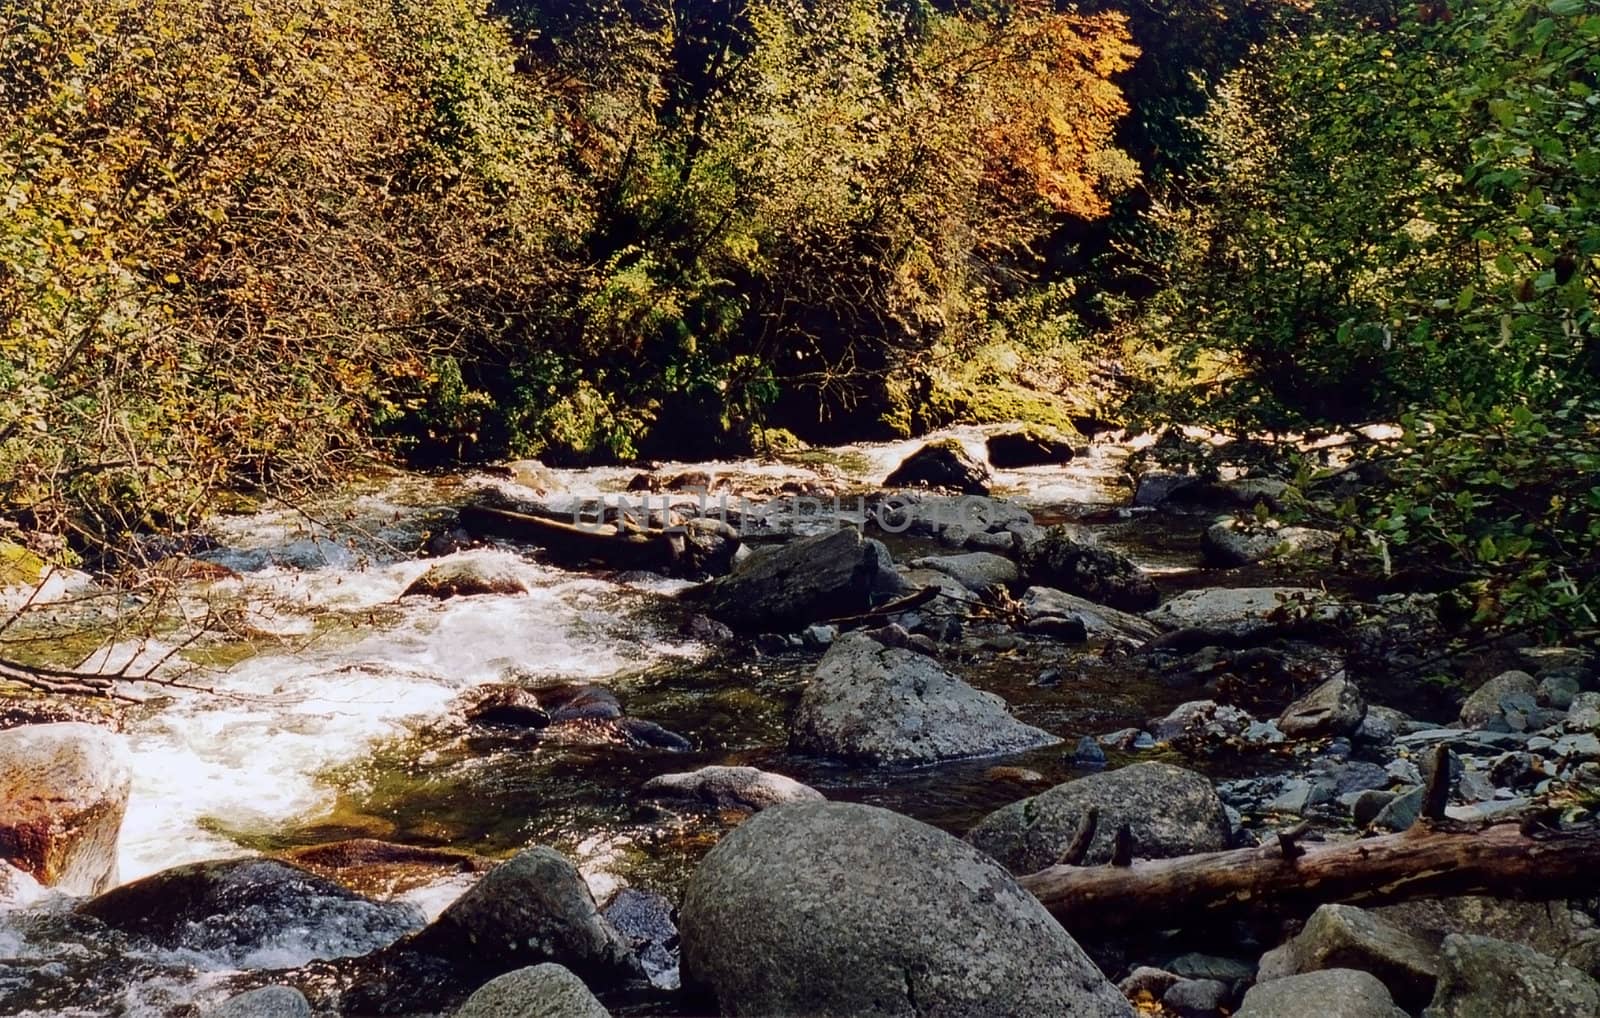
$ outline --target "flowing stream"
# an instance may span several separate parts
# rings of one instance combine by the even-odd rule
[[[780,647],[760,655],[724,653],[679,633],[681,616],[670,597],[686,583],[650,575],[573,572],[546,565],[534,551],[504,546],[457,552],[516,575],[527,594],[447,599],[399,596],[431,563],[417,554],[427,532],[482,487],[519,488],[505,477],[393,475],[301,505],[214,520],[216,546],[195,556],[233,574],[183,588],[187,611],[223,611],[233,634],[188,648],[164,666],[208,691],[163,689],[125,723],[135,774],[120,850],[120,878],[129,881],[175,864],[364,837],[503,856],[529,844],[550,844],[575,859],[599,899],[625,884],[672,892],[721,831],[637,799],[637,787],[652,775],[715,763],[747,763],[788,773],[830,796],[883,804],[955,831],[1029,790],[991,774],[996,763],[1033,767],[1053,783],[1074,774],[1061,749],[902,773],[854,771],[786,755],[786,717],[818,652]],[[237,960],[179,952],[151,954],[85,931],[59,899],[0,916],[0,1014],[179,1015],[242,967]],[[1073,647],[1041,641],[977,656],[960,674],[1010,701],[1019,717],[1069,740],[1141,721],[1176,701],[1170,691]],[[1182,585],[1194,564],[1199,522],[1111,511],[1128,500],[1118,478],[1127,447],[1100,442],[1066,466],[997,472],[995,494],[1019,500],[1042,522],[1082,517],[1170,584]],[[628,713],[683,735],[694,747],[686,753],[546,740],[524,733],[474,730],[452,712],[458,696],[483,683],[557,681],[599,684],[615,692]],[[805,453],[784,461],[662,465],[662,477],[693,468],[770,496],[785,483],[826,483],[848,492],[873,489],[923,439]],[[548,498],[621,496],[636,469],[548,471]],[[325,932],[253,962],[261,969],[297,965],[319,952],[358,954],[380,945]],[[471,881],[460,876],[403,891],[426,915],[436,914]],[[171,648],[120,644],[106,654],[113,664],[137,651],[152,661]],[[1034,680],[1047,668],[1068,669],[1076,681],[1045,689]],[[949,435],[977,444],[982,433],[961,429]],[[898,560],[918,549],[892,542]]]

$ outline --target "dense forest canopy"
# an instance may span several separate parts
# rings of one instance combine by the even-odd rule
[[[1544,618],[1592,597],[1600,529],[1595,291],[1600,271],[1600,4],[1587,0],[1320,3],[1240,0],[1059,4],[1030,0],[505,0],[488,10],[466,0],[103,0],[3,0],[0,15],[0,514],[26,528],[67,533],[78,555],[132,530],[190,525],[224,488],[311,483],[376,448],[428,464],[526,454],[563,462],[775,448],[800,438],[907,434],[962,420],[1030,419],[1070,429],[1073,411],[1271,431],[1383,419],[1407,423],[1387,499],[1304,509],[1338,518],[1385,565],[1407,549],[1476,583],[1479,611]],[[1121,378],[1128,404],[1112,401],[1093,373]]]

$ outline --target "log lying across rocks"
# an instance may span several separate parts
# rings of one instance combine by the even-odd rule
[[[535,545],[546,550],[555,561],[571,564],[599,563],[609,568],[652,570],[666,569],[675,563],[682,551],[681,538],[675,543],[674,535],[664,530],[647,530],[603,524],[576,525],[503,509],[468,505],[460,511],[460,523],[469,533],[502,537]]]
[[[1531,819],[1479,825],[1425,818],[1403,833],[1339,843],[1302,844],[1300,828],[1283,834],[1276,842],[1252,848],[1095,867],[1056,865],[1019,879],[1074,935],[1141,928],[1164,929],[1255,914],[1305,914],[1326,903],[1375,905],[1416,898],[1479,894],[1535,900],[1581,897],[1600,892],[1600,827],[1558,830],[1541,828]]]

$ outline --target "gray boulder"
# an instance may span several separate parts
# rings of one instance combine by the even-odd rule
[[[935,828],[877,807],[843,803],[804,803],[763,812],[735,829],[700,864],[686,887],[680,920],[685,983],[709,988],[725,1015],[837,1016],[927,1018],[991,1015],[1071,1015],[1075,1018],[1131,1018],[1131,1008],[1066,931],[994,861]]]
[[[1056,524],[1019,543],[1019,561],[1024,576],[1031,585],[1056,588],[1123,611],[1143,611],[1155,607],[1160,597],[1149,576],[1126,556],[1119,552],[1078,541],[1073,528]]]
[[[943,439],[927,443],[908,457],[889,475],[883,485],[888,488],[907,487],[926,487],[950,489],[973,495],[987,495],[989,488],[989,473],[988,468],[972,457],[957,439]]]
[[[823,658],[796,711],[790,744],[795,751],[866,765],[906,766],[1015,752],[1061,741],[1056,736],[1013,719],[1001,697],[975,689],[943,669],[934,659],[907,649],[891,648],[864,633],[850,633],[838,639]]]
[[[698,602],[706,613],[740,630],[797,630],[814,621],[867,611],[876,598],[901,593],[904,585],[886,548],[878,541],[864,538],[858,530],[847,527],[788,542],[778,548],[755,553],[742,560],[730,573],[684,594],[686,600]]]
[[[398,947],[408,952],[470,961],[475,968],[497,973],[550,960],[567,966],[582,975],[609,978],[639,974],[638,964],[623,937],[603,918],[584,880],[570,861],[551,848],[537,847],[522,852],[489,871],[426,928]]]
[[[977,551],[963,554],[920,558],[911,562],[912,567],[937,571],[951,577],[968,590],[977,591],[989,586],[1011,587],[1019,580],[1019,572],[1016,564],[1004,556],[989,552]]]
[[[1293,612],[1310,611],[1318,617],[1329,617],[1338,610],[1321,590],[1299,587],[1205,588],[1185,592],[1169,600],[1146,616],[1155,623],[1173,629],[1203,628],[1243,635],[1258,631]]]
[[[1299,935],[1262,958],[1257,978],[1261,982],[1312,971],[1347,968],[1358,969],[1376,976],[1387,988],[1395,1001],[1408,1009],[1419,1009],[1432,999],[1439,966],[1438,945],[1362,909],[1343,905],[1323,905],[1312,915]]]
[[[1583,927],[1564,902],[1544,902],[1476,896],[1460,896],[1447,898],[1419,899],[1370,909],[1380,919],[1436,942],[1453,933],[1491,936],[1523,945],[1545,954],[1559,956],[1579,938]]]
[[[507,564],[479,555],[468,555],[440,560],[407,586],[401,596],[422,596],[444,599],[469,596],[527,594],[527,587],[523,580],[514,573]]]
[[[309,1002],[299,990],[287,986],[271,985],[233,996],[219,1005],[204,1012],[202,1018],[311,1018],[312,1012]]]
[[[80,721],[24,726],[0,732],[0,860],[30,875],[42,885],[75,895],[94,894],[116,884],[117,844],[131,784],[131,762],[122,738],[106,730]]]
[[[1247,565],[1272,559],[1300,558],[1331,553],[1338,543],[1338,535],[1316,529],[1243,521],[1231,517],[1220,520],[1205,531],[1201,543],[1202,556],[1207,564],[1226,568]]]
[[[1088,637],[1126,646],[1139,646],[1160,636],[1160,629],[1140,616],[1098,604],[1081,597],[1048,587],[1033,586],[1027,589],[1021,600],[1026,624],[1029,629],[1045,624],[1048,620],[1076,618],[1081,621]]]
[[[1378,979],[1368,973],[1350,969],[1327,969],[1256,984],[1246,995],[1234,1018],[1330,1018],[1407,1018],[1406,1013],[1395,1005],[1388,991]]]
[[[1355,684],[1341,674],[1326,681],[1288,706],[1278,720],[1278,728],[1288,737],[1301,739],[1353,735],[1360,727],[1365,717],[1367,708],[1365,701]]]
[[[1431,1004],[1423,1013],[1424,1018],[1503,1018],[1538,1015],[1542,1018],[1593,1018],[1600,1013],[1600,984],[1584,973],[1527,947],[1488,937],[1454,934],[1444,939],[1437,988]]]
[[[991,813],[968,833],[967,840],[1015,873],[1031,873],[1055,863],[1072,840],[1090,806],[1098,808],[1099,816],[1095,836],[1083,862],[1090,865],[1110,861],[1114,834],[1121,824],[1128,824],[1136,857],[1163,858],[1228,848],[1231,832],[1224,805],[1208,778],[1165,763],[1145,762],[1070,781]]]
[[[609,1013],[590,992],[581,979],[563,966],[551,962],[515,970],[493,979],[474,992],[456,1013],[454,1018],[609,1018]]]
[[[1162,505],[1178,493],[1199,483],[1202,479],[1193,475],[1154,471],[1141,474],[1136,482],[1133,503],[1135,507],[1152,508]]]
[[[756,811],[790,802],[820,800],[824,797],[813,788],[783,775],[743,766],[708,766],[692,772],[662,774],[647,781],[641,790],[648,797],[686,799],[719,809],[738,809]]]
[[[1535,696],[1538,685],[1534,677],[1525,672],[1512,670],[1504,672],[1490,679],[1471,694],[1462,705],[1459,716],[1461,725],[1468,728],[1481,727],[1502,713],[1501,700],[1505,697],[1519,694],[1531,697]]]

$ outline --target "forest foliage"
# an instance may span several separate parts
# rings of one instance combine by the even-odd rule
[[[1392,481],[1361,500],[1302,508],[1337,525],[1373,569],[1408,564],[1449,576],[1479,617],[1582,625],[1600,582],[1600,324],[1600,0],[1163,0],[1066,4],[1037,0],[466,0],[0,0],[0,518],[69,536],[81,554],[130,531],[189,526],[228,488],[313,484],[375,448],[430,463],[530,454],[556,463],[763,448],[782,426],[812,437],[906,434],[960,420],[1036,417],[1060,423],[1094,371],[1117,373],[1136,390],[1132,418],[1201,421],[1244,434],[1398,420],[1406,436],[1384,455]]]

